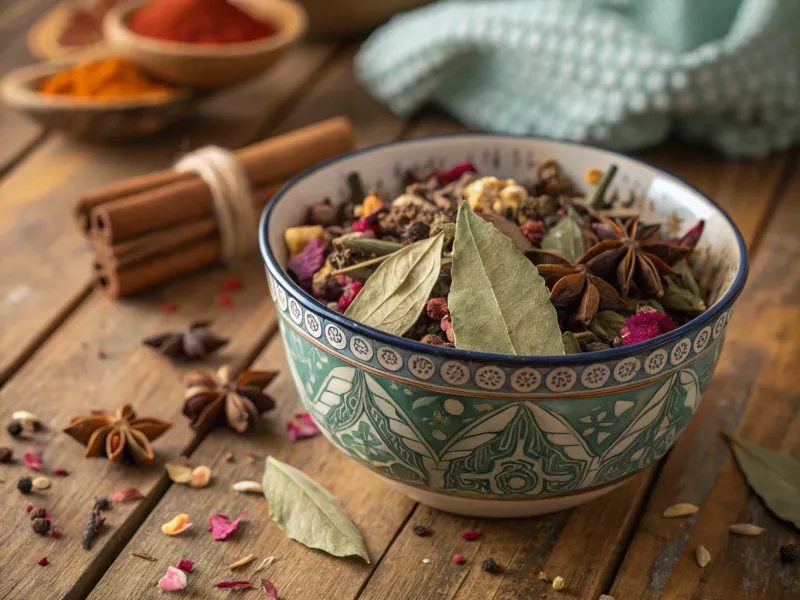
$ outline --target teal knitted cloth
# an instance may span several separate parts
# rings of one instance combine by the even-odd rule
[[[672,133],[691,140],[702,140],[729,155],[757,157],[786,148],[800,139],[800,0],[515,0],[477,1],[442,1],[395,17],[379,29],[364,44],[356,58],[356,73],[368,89],[398,114],[408,115],[427,103],[435,103],[469,126],[496,132],[539,135],[591,143],[628,151],[657,143]]]

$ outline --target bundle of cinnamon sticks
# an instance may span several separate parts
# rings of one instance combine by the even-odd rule
[[[89,240],[94,251],[94,270],[98,286],[113,297],[127,296],[220,261],[222,257],[222,248],[210,189],[198,175],[168,169],[113,183],[77,198],[74,214],[79,228]],[[248,146],[235,152],[251,183],[254,208],[262,209],[283,183],[296,174],[321,161],[350,150],[354,147],[352,124],[347,118],[337,117]]]

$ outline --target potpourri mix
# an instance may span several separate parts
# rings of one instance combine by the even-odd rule
[[[470,350],[519,355],[554,355],[596,351],[645,341],[678,327],[706,310],[705,296],[692,270],[693,252],[703,232],[704,222],[699,220],[681,237],[675,235],[676,223],[644,223],[635,207],[636,197],[622,198],[609,187],[618,169],[613,165],[604,173],[594,169],[585,174],[592,191],[585,197],[554,161],[543,162],[530,183],[482,175],[468,162],[445,171],[422,174],[407,172],[404,193],[392,199],[381,189],[365,192],[358,173],[349,175],[350,198],[337,208],[326,198],[310,208],[306,224],[284,232],[289,255],[288,268],[299,285],[328,307],[375,328],[414,340]]]

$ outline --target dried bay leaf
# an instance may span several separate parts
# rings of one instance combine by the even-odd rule
[[[559,222],[546,233],[541,242],[541,249],[559,254],[574,263],[583,255],[584,249],[583,236],[578,221],[577,213],[570,207],[568,214],[562,218]]]
[[[620,336],[620,332],[625,324],[625,317],[617,312],[613,311],[600,311],[595,316],[590,327],[591,331],[601,340],[607,343],[611,344],[615,338]]]
[[[692,270],[692,269],[687,260],[681,260],[672,267],[680,279],[684,287],[690,291],[695,295],[702,298],[702,292]]]
[[[749,485],[775,515],[781,519],[792,523],[800,530],[800,461],[787,454],[778,452],[746,441],[733,434],[725,434],[738,463]]]
[[[550,300],[549,291],[534,265],[515,247],[509,238],[474,213],[465,202],[459,208],[453,252],[452,281],[448,304],[451,313],[457,348],[494,353],[535,356],[565,354],[556,311]]]
[[[491,223],[501,232],[509,238],[517,249],[524,253],[533,249],[534,247],[530,241],[522,232],[517,224],[509,220],[502,216],[487,212],[481,215],[484,220]]]
[[[433,288],[440,275],[442,250],[445,234],[440,233],[435,236],[409,245],[389,256],[366,282],[363,288],[346,311],[345,315],[359,322],[394,335],[402,336],[412,327],[421,314]]]
[[[579,342],[573,332],[564,332],[562,335],[562,340],[566,354],[578,354],[582,353],[581,347]]]
[[[268,499],[270,516],[284,533],[288,537],[303,544],[308,547],[318,549],[338,557],[359,556],[369,563],[369,555],[360,532],[334,496],[318,483],[299,470],[270,456],[267,460],[263,483],[264,496]]]

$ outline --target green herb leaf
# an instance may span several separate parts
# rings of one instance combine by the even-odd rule
[[[563,217],[559,222],[546,233],[542,240],[541,249],[557,253],[574,263],[584,252],[584,246],[582,233],[578,223],[579,218],[576,212],[570,207],[568,214]]]
[[[522,232],[517,224],[509,220],[502,216],[487,212],[480,217],[491,223],[501,232],[509,238],[517,249],[524,253],[535,248],[530,241]]]
[[[702,298],[702,292],[689,264],[686,260],[682,260],[673,266],[673,270],[676,271],[684,287],[690,291],[696,296]]]
[[[778,518],[791,522],[800,530],[800,461],[787,454],[781,453],[743,440],[734,434],[726,434],[734,455],[751,488]]]
[[[421,314],[433,288],[440,275],[444,234],[440,233],[435,236],[409,245],[389,256],[367,281],[345,313],[348,317],[391,334],[402,336],[412,327]]]
[[[534,265],[514,247],[510,239],[474,213],[465,202],[459,208],[453,253],[452,282],[448,302],[452,318],[457,348],[504,354],[537,356],[544,355],[564,355],[564,350],[556,311],[549,299],[549,291]]]
[[[690,312],[704,312],[707,308],[703,299],[684,286],[681,278],[673,276],[668,276],[664,278],[664,294],[661,301],[665,307],[675,310]]]
[[[590,327],[591,331],[601,340],[607,343],[611,344],[615,338],[620,336],[620,332],[625,323],[625,317],[614,311],[601,311],[596,314]]]
[[[334,496],[323,487],[301,471],[270,456],[266,461],[266,468],[262,485],[264,494],[269,504],[270,516],[284,533],[288,537],[301,543],[308,547],[318,549],[338,557],[359,556],[369,563],[369,556],[360,532]]]
[[[578,354],[582,353],[582,348],[581,350],[580,344],[574,333],[569,331],[562,334],[562,340],[566,354]]]

